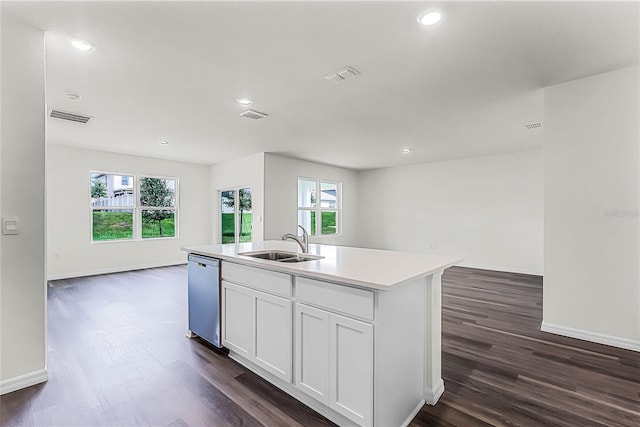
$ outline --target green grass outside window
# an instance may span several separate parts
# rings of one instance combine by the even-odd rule
[[[234,233],[235,235],[234,213],[221,213],[222,221],[222,236],[221,243],[235,243]],[[242,228],[240,238],[240,242],[250,242],[252,239],[252,213],[243,213]]]
[[[92,236],[94,241],[120,240],[125,239],[133,239],[133,211],[120,212],[112,211],[94,211],[92,216],[93,220]],[[175,237],[175,217],[173,213],[169,218],[162,220],[162,228],[163,232],[160,236],[160,227],[157,221],[149,222],[142,221],[142,238]]]
[[[93,211],[93,226],[92,233],[94,241],[133,239],[133,211],[117,212]]]

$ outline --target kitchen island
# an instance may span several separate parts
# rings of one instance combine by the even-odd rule
[[[229,350],[229,356],[339,425],[378,426],[382,427],[408,425],[425,403],[435,404],[445,389],[441,374],[441,276],[446,268],[458,262],[460,258],[327,245],[309,245],[308,256],[314,259],[301,262],[255,258],[272,250],[295,254],[298,247],[294,242],[266,241],[265,242],[187,247],[182,249],[190,253],[221,259],[222,295],[222,342]]]

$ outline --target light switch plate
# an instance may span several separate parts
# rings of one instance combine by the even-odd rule
[[[8,235],[12,235],[19,234],[19,221],[17,216],[4,216],[2,219],[2,223],[3,225],[2,230],[3,234]]]

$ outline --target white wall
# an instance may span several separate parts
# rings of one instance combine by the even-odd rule
[[[252,191],[252,241],[263,241],[263,220],[264,212],[263,208],[264,192],[264,153],[259,153],[251,156],[211,165],[210,170],[210,176],[212,200],[212,205],[213,243],[220,243],[221,236],[220,211],[220,190],[251,187]]]
[[[47,172],[47,208],[48,240],[47,251],[48,275],[50,279],[94,274],[184,263],[187,255],[180,250],[180,246],[210,244],[211,229],[210,210],[211,197],[208,184],[210,167],[202,165],[103,152],[56,145],[50,145],[48,149]],[[90,189],[89,178],[91,170],[106,172],[175,177],[179,180],[178,239],[147,239],[140,241],[120,241],[91,243]]]
[[[41,31],[19,24],[12,19],[2,3],[1,7],[1,90],[0,209],[2,215],[18,215],[20,223],[20,235],[0,235],[0,394],[47,380],[45,364],[45,305],[46,297],[45,274],[45,127],[44,119],[45,105],[44,35]]]
[[[297,233],[297,179],[300,177],[342,182],[342,232],[338,235],[315,237],[311,237],[310,241],[315,243],[353,246],[357,244],[358,212],[357,196],[358,192],[358,172],[332,166],[295,159],[265,152],[264,165],[265,186],[264,213],[264,236],[266,240],[279,239],[284,233]]]
[[[542,274],[543,198],[543,163],[541,150],[497,155],[366,171],[360,173],[358,206],[360,210],[358,243],[365,247],[452,255],[464,257],[463,265],[488,269],[536,274]]]
[[[543,329],[571,336],[640,350],[640,231],[638,214],[640,194],[639,68],[631,67],[574,81],[547,88],[545,95],[545,119],[546,139],[544,149],[545,177],[545,252]]]

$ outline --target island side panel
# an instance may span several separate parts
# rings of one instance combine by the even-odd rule
[[[425,364],[424,345],[425,331],[425,305],[426,279],[422,277],[406,283],[390,291],[376,291],[375,345],[374,426],[407,426],[425,403],[423,396],[423,383]]]
[[[425,309],[425,359],[424,396],[425,402],[434,406],[444,391],[444,382],[442,378],[441,367],[441,320],[442,316],[441,293],[441,283],[443,271],[439,271],[426,278]]]

